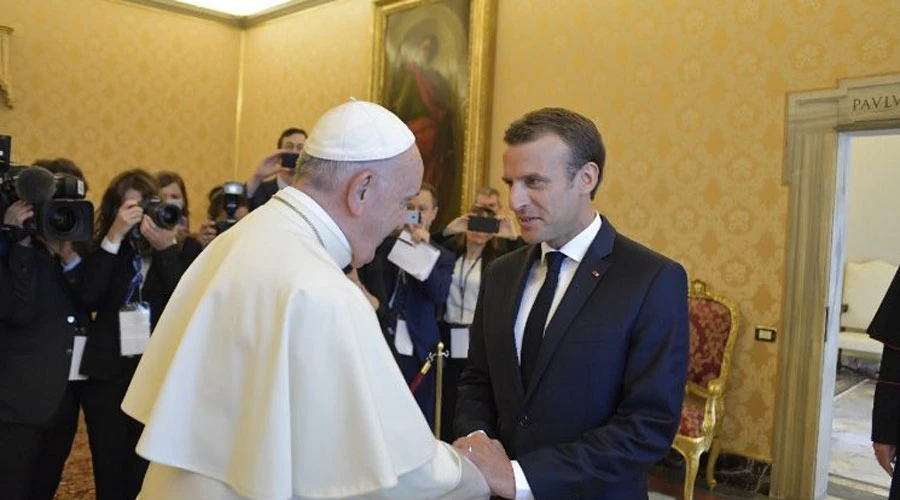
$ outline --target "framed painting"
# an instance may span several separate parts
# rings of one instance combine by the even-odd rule
[[[370,98],[396,113],[413,131],[424,162],[424,181],[436,187],[440,207],[435,229],[448,222],[467,209],[474,198],[476,190],[485,183],[493,66],[494,39],[496,27],[496,0],[375,0],[373,66]]]

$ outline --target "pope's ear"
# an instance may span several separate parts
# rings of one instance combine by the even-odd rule
[[[359,216],[367,204],[370,203],[372,196],[372,190],[374,186],[374,173],[369,170],[363,170],[352,177],[349,184],[347,194],[347,202],[350,213],[355,216]]]

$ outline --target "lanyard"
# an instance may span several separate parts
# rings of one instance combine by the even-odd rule
[[[141,286],[143,281],[142,268],[142,257],[140,251],[135,250],[135,254],[132,262],[135,274],[131,280],[125,302],[126,307],[131,302],[136,290],[138,294],[138,302],[142,302],[142,293]]]
[[[460,314],[459,319],[462,324],[465,304],[465,291],[468,281],[470,275],[476,266],[481,260],[481,254],[477,257],[467,271],[465,271],[465,257],[464,254],[460,260],[460,271],[459,288],[461,297],[460,302]]]

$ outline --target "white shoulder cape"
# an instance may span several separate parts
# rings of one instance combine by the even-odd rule
[[[183,277],[158,324],[121,407],[125,412],[146,425],[136,451],[147,460],[209,476],[251,499],[334,498],[365,494],[397,485],[398,477],[431,461],[438,446],[390,354],[370,304],[317,239],[311,226],[290,209],[272,200],[218,238],[200,256]],[[325,239],[331,237],[311,212],[305,211]]]

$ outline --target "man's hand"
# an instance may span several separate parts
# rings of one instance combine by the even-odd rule
[[[18,200],[9,207],[4,215],[3,222],[6,225],[22,228],[25,221],[34,216],[34,210],[31,204],[23,200]]]
[[[177,242],[174,230],[163,229],[157,226],[153,220],[148,216],[144,215],[141,223],[140,230],[143,235],[155,250],[160,251],[177,244]]]
[[[888,474],[888,475],[893,476],[894,464],[896,458],[897,446],[879,443],[873,443],[873,448],[877,461]]]
[[[458,452],[472,461],[480,471],[491,489],[493,495],[509,499],[514,499],[516,494],[515,477],[511,461],[499,441],[490,439],[482,432],[475,432],[466,437],[457,440],[452,444]]]
[[[450,236],[466,232],[467,231],[469,215],[468,214],[458,217],[449,223],[443,231],[444,236]]]
[[[122,241],[130,229],[136,224],[142,221],[143,214],[143,209],[137,201],[130,200],[123,203],[120,207],[106,237],[111,243],[118,243]]]
[[[426,243],[430,242],[430,234],[427,230],[420,226],[414,225],[408,223],[406,226],[407,231],[410,233],[414,244],[418,244],[424,242]]]
[[[289,169],[281,166],[281,158],[284,153],[290,153],[293,151],[287,150],[278,150],[263,158],[259,164],[255,172],[248,181],[246,186],[247,190],[247,198],[252,197],[256,190],[263,181],[270,176],[284,172],[293,172]]]
[[[215,222],[211,221],[207,221],[200,225],[198,232],[194,235],[195,239],[199,242],[202,248],[204,248],[217,236],[217,232],[215,226]]]

